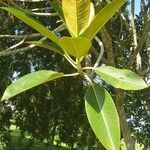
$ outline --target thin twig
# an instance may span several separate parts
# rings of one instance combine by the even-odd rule
[[[58,16],[58,13],[42,13],[30,12],[31,15],[42,16],[47,16],[54,17]]]
[[[104,46],[101,40],[100,40],[96,35],[94,39],[97,41],[97,42],[100,48],[100,53],[94,65],[94,68],[98,66],[103,56],[104,52]]]
[[[53,8],[51,7],[48,7],[44,8],[36,8],[30,9],[28,10],[32,12],[33,10],[33,12],[36,11],[41,11],[45,10],[43,11],[47,10],[51,10]]]
[[[43,36],[39,33],[33,33],[33,34],[19,35],[12,35],[6,34],[0,35],[0,38],[7,38],[18,39],[16,40],[24,38],[25,36],[27,39],[40,37]]]
[[[20,42],[4,50],[6,52],[10,51],[18,47],[24,43],[26,39],[26,37],[24,37]]]
[[[21,52],[24,52],[29,50],[35,47],[37,45],[32,44],[30,45],[29,46],[17,49],[16,49],[12,51],[5,52],[5,50],[1,51],[0,54],[0,58],[2,56],[6,56],[14,54]],[[64,24],[63,24],[59,26],[52,31],[56,33],[63,31],[65,28],[64,29]],[[46,37],[42,37],[44,38],[40,39],[40,41],[44,41],[48,38]]]
[[[103,57],[104,51],[104,46],[100,39],[99,39],[96,35],[94,39],[97,41],[97,42],[100,48],[100,52],[96,61],[93,68],[99,67],[98,66],[100,62]],[[90,78],[92,79],[95,73],[94,69],[92,69],[92,72],[90,74],[88,73]],[[90,67],[86,67],[83,69],[87,68],[85,69],[90,68],[92,67]],[[86,71],[88,72],[90,71]]]

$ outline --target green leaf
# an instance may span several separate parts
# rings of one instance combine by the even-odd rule
[[[106,0],[106,1],[108,4],[112,2],[110,0]]]
[[[51,43],[40,41],[29,41],[25,43],[33,44],[40,47],[51,50],[62,55],[64,55],[64,51],[63,50],[60,46],[56,44],[51,42]]]
[[[91,1],[90,6],[90,13],[88,27],[90,25],[93,20],[95,16],[95,11],[93,3]]]
[[[85,97],[85,106],[88,119],[91,126],[93,130],[97,137],[106,149],[111,150],[119,150],[120,146],[120,128],[118,115],[113,101],[110,95],[105,89],[100,87],[101,86],[94,85],[93,86],[88,88]]]
[[[60,45],[64,48],[64,52],[65,51],[69,54],[75,57],[75,58],[79,58],[79,59],[87,54],[91,46],[91,43],[88,39],[79,37],[77,38],[66,37],[62,37],[62,39],[61,37],[59,41]]]
[[[64,17],[63,11],[61,5],[57,2],[49,0],[50,5],[52,6],[55,11],[59,14],[60,18],[64,21],[65,20]]]
[[[47,70],[39,70],[41,71],[37,71],[26,75],[13,82],[12,84],[8,86],[4,93],[3,98],[2,96],[2,100],[5,100],[10,98],[18,94],[34,87],[43,83],[59,78],[63,76],[63,73],[59,73]]]
[[[121,8],[126,1],[127,0],[115,0],[113,1],[105,7],[96,15],[94,19],[90,25],[81,35],[81,36],[89,39],[92,40],[94,37],[105,24],[110,20],[117,10]]]
[[[66,23],[67,26],[69,30],[70,34],[76,37],[78,37],[88,26],[89,19],[90,13],[90,0],[62,0],[62,6],[63,10]]]
[[[149,86],[144,82],[145,81],[133,72],[129,70],[125,69],[119,69],[114,67],[108,66],[102,66],[104,67],[99,67],[95,69],[95,71],[102,79],[106,81],[110,84],[116,88],[120,88],[126,90],[138,90],[143,89]]]
[[[59,39],[56,35],[45,27],[32,17],[30,15],[27,11],[13,7],[0,7],[3,9],[9,12],[22,21],[28,25],[32,27],[43,35],[50,39],[51,40],[56,43],[58,43]]]

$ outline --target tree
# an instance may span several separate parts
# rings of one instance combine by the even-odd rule
[[[109,36],[106,36],[106,35],[108,35],[105,29],[103,31],[101,35],[101,36],[105,35],[105,37],[109,37]],[[108,59],[109,61],[112,61],[108,63],[112,63],[113,64],[114,62],[113,62],[113,59]],[[119,95],[120,95],[120,93],[123,93],[123,92],[121,92],[120,89],[118,93],[119,95],[117,95],[120,98]],[[109,41],[109,42],[112,42],[110,40],[104,41],[104,43]],[[110,57],[110,58],[112,57],[111,55],[107,57]],[[109,46],[110,46],[110,43],[109,43]],[[112,47],[110,47],[111,49]],[[105,38],[102,38],[105,39]],[[121,65],[121,64],[118,64]],[[118,111],[121,112],[121,111]],[[109,38],[108,39],[109,39]],[[111,54],[111,53],[110,53]],[[120,67],[120,66],[119,67]],[[122,66],[121,66],[122,67]],[[122,98],[122,97],[121,98]],[[125,121],[125,120],[124,120]],[[122,131],[123,132],[123,131]]]

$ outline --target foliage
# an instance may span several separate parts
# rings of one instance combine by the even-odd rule
[[[148,117],[150,113],[149,108],[149,102],[150,96],[149,98],[150,92],[150,88],[149,88],[136,92],[127,92],[126,95],[126,105],[127,105],[126,109],[127,115],[129,119],[129,125],[133,128],[131,128],[134,133],[135,136],[138,142],[142,143],[145,146],[145,150],[146,149],[150,148],[149,136],[150,130],[149,125],[149,121]]]
[[[83,69],[86,69],[81,67],[81,62],[83,58],[81,58],[85,56],[85,54],[87,54],[88,51],[88,52],[91,44],[87,44],[87,43],[90,43],[90,41],[88,39],[85,39],[85,38],[79,38],[79,37],[75,38],[73,37],[73,38],[67,37],[67,38],[64,38],[66,40],[65,42],[63,41],[63,38],[60,38],[59,42],[57,38],[55,38],[55,36],[53,36],[53,34],[51,33],[48,35],[48,34],[46,35],[46,34],[43,35],[47,36],[48,38],[55,42],[55,44],[58,44],[59,46],[62,47],[61,51],[63,49],[63,52],[61,54],[63,54],[63,56],[65,56],[65,58],[70,62],[71,62],[72,66],[74,67],[77,68],[78,72],[76,73],[76,75],[80,74],[82,76],[85,74],[85,72],[83,72]],[[20,17],[20,16],[18,17],[18,14],[16,13],[18,11],[24,12],[22,10],[19,10],[18,9],[16,10],[16,8],[4,8],[12,13],[19,18],[21,19],[22,17]],[[112,146],[115,143],[111,142],[111,140],[109,141],[110,143],[109,143],[108,145],[105,142],[102,142],[102,140],[100,140],[102,142],[104,144],[105,147],[109,149],[109,147],[110,145]],[[79,46],[77,47],[78,48],[78,50],[80,49],[80,46],[82,48],[84,47],[85,48],[83,52],[82,51],[78,51],[76,50],[76,46],[75,45],[79,43]],[[140,89],[147,87],[147,85],[146,84],[144,84],[144,82],[139,77],[137,79],[139,79],[138,81],[140,81],[143,82],[143,84],[144,86],[143,87],[140,87]],[[29,23],[30,21],[28,20],[28,15],[25,14],[25,20],[27,20],[27,21],[25,21],[27,23],[28,22],[29,25],[31,25],[32,24],[33,25],[32,23],[31,24]],[[69,54],[73,56],[76,57],[76,62],[74,61],[74,59],[71,58],[68,54]],[[19,87],[19,91],[22,92],[21,88],[22,88],[21,85],[19,84],[19,86],[16,87]],[[122,87],[123,89],[128,89],[131,88],[127,84],[124,84],[127,85],[127,88]],[[85,76],[88,82],[90,82],[91,83],[91,81],[89,79],[86,75]],[[21,79],[24,80],[25,83],[26,80],[25,80],[26,78],[23,77]],[[68,74],[63,76],[72,76],[73,74],[70,75],[70,74],[69,75]],[[20,79],[18,79],[19,80],[14,82],[14,84],[20,81]],[[119,142],[117,142],[116,146],[119,147]],[[114,113],[116,111],[115,108],[112,109]],[[109,94],[106,94],[107,95],[106,98],[110,96]],[[135,91],[136,87],[133,86],[133,88]],[[72,44],[70,44],[70,41],[73,41]],[[6,93],[7,93],[7,90],[9,90],[9,86],[8,89],[6,90]],[[109,78],[109,77],[106,77],[106,79],[105,79],[107,81],[107,78]],[[4,100],[6,98],[4,94]],[[89,111],[87,111],[87,115],[89,113]],[[80,43],[80,41],[83,41],[83,45],[82,42]],[[116,120],[118,119],[115,116]],[[44,33],[46,30],[44,29]],[[131,82],[131,86],[133,82]],[[96,110],[95,106],[94,109]],[[60,42],[60,41],[63,41],[63,42]],[[63,42],[66,44],[63,44]],[[43,47],[46,47],[43,45]],[[88,47],[85,47],[85,45]],[[90,68],[90,69],[93,69],[93,68]],[[105,69],[104,69],[104,72],[105,72]],[[120,79],[119,81],[123,79]],[[15,12],[14,10],[16,10]],[[24,21],[24,19],[22,19]],[[40,46],[42,46],[41,44]],[[122,70],[121,72],[123,72]],[[125,74],[123,73],[123,75]],[[38,29],[38,28],[35,28]],[[43,34],[43,31],[42,31]],[[96,34],[96,33],[93,33]],[[51,36],[48,36],[51,35]],[[132,81],[132,78],[131,81]],[[118,136],[119,134],[117,135]],[[13,96],[13,94],[12,95]]]

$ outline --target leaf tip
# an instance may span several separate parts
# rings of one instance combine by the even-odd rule
[[[5,91],[0,101],[8,100],[10,97],[6,91]]]
[[[1,101],[3,101],[7,99],[4,95],[3,95],[1,99],[0,100]]]

